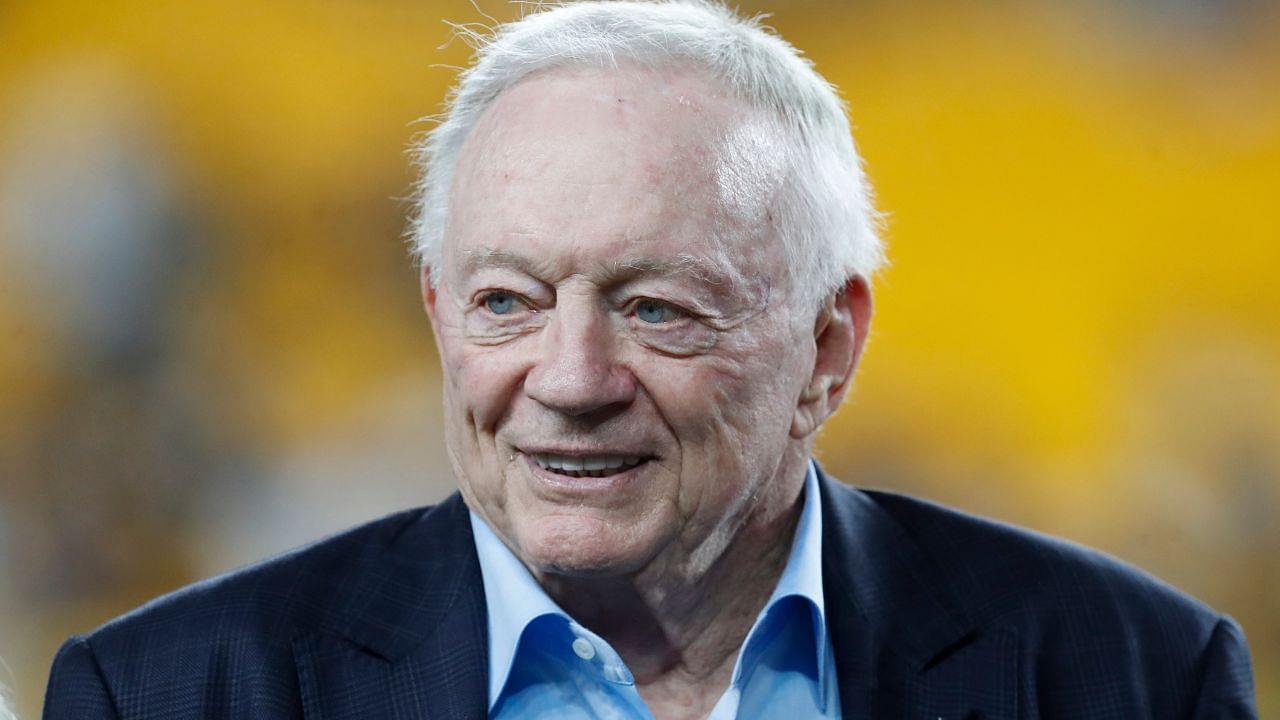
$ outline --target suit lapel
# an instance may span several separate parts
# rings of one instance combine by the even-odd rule
[[[952,589],[941,586],[940,574],[910,535],[867,495],[819,474],[823,505],[823,570],[826,611],[835,655],[843,715],[852,718],[918,718],[954,720],[997,720],[1016,717],[1017,631],[1007,627],[972,627]]]
[[[353,718],[445,719],[482,718],[487,714],[487,619],[483,586],[466,507],[457,494],[423,514],[387,547],[378,548],[359,560],[360,567],[338,613],[323,629],[295,638],[294,651],[306,720],[336,720]]]

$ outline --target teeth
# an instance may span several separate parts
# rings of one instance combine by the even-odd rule
[[[642,459],[637,456],[605,455],[589,456],[572,456],[544,453],[535,453],[530,455],[541,468],[577,476],[603,477],[621,469],[633,467],[641,463]]]

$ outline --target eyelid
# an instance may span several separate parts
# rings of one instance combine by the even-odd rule
[[[673,319],[673,322],[678,320],[700,318],[700,314],[678,303],[665,299],[648,296],[639,296],[630,300],[625,306],[625,311],[629,314],[636,314],[639,304],[645,302],[652,302],[660,305],[672,311],[677,317]]]
[[[667,305],[689,317],[698,320],[713,321],[725,317],[730,308],[712,299],[702,297],[703,293],[678,286],[671,287],[662,283],[635,283],[619,289],[617,295],[622,301],[621,306],[629,311],[633,309],[636,302],[647,299]]]
[[[477,292],[473,297],[471,304],[475,307],[482,310],[487,310],[485,302],[489,297],[498,294],[503,294],[511,296],[515,301],[531,312],[537,312],[537,309],[529,298],[523,294],[513,290],[500,288],[487,288]]]

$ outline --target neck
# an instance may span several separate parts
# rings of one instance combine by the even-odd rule
[[[664,706],[687,709],[690,716],[706,717],[709,707],[729,684],[739,648],[773,591],[786,564],[801,511],[800,495],[804,477],[803,469],[775,479],[768,498],[758,498],[751,513],[726,535],[731,538],[711,562],[689,563],[689,546],[679,548],[680,559],[661,556],[637,573],[611,578],[542,575],[538,580],[559,605],[581,623],[606,639],[625,661],[635,677],[637,685],[656,716],[679,716],[687,713],[658,711]],[[707,555],[709,539],[695,545],[700,555]]]

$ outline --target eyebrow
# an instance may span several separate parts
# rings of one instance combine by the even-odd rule
[[[514,252],[485,247],[464,250],[462,254],[461,270],[468,274],[484,269],[492,268],[513,270],[523,272],[527,274],[536,274],[536,263],[522,255]]]
[[[609,281],[623,280],[642,275],[655,276],[674,276],[687,275],[712,285],[725,285],[728,279],[723,270],[714,263],[703,257],[690,254],[681,254],[673,258],[657,258],[649,256],[634,256],[621,258],[604,263],[604,280]],[[537,276],[546,264],[516,252],[494,248],[482,247],[464,251],[461,265],[464,272],[468,274],[491,268],[511,270]]]
[[[616,278],[638,275],[673,276],[688,275],[707,283],[715,285],[724,285],[728,280],[723,270],[714,263],[702,257],[690,254],[681,254],[673,258],[655,258],[647,256],[639,256],[619,259],[608,264],[606,271],[607,277]]]

